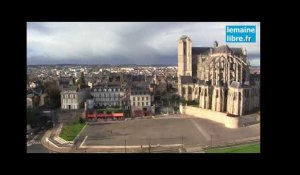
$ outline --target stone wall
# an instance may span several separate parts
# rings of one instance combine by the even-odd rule
[[[189,115],[200,118],[211,120],[215,122],[221,123],[225,125],[226,127],[231,128],[238,128],[239,121],[239,117],[228,117],[226,113],[218,112],[210,110],[199,108],[200,107],[184,106],[180,105],[180,113],[184,114]]]

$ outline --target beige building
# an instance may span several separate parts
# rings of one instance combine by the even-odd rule
[[[199,102],[199,108],[208,109],[220,112],[226,112],[235,115],[242,115],[255,108],[259,107],[259,84],[256,84],[250,80],[250,72],[249,70],[250,64],[247,60],[247,53],[245,48],[230,48],[226,45],[220,46],[215,41],[213,47],[192,47],[192,41],[189,37],[184,35],[179,39],[178,48],[178,92],[182,99],[189,101],[195,100]]]
[[[84,103],[86,100],[90,95],[90,89],[91,88],[87,87],[80,89],[76,86],[71,86],[68,88],[61,92],[61,109],[79,109],[84,107]]]
[[[152,112],[151,105],[151,97],[152,97],[149,90],[148,86],[138,85],[131,87],[130,98],[130,103],[132,112],[134,116],[137,114],[134,114],[138,111],[143,111],[145,115],[145,113],[150,113]]]
[[[125,96],[127,92],[127,89],[122,87],[120,83],[113,83],[115,84],[109,83],[105,83],[107,84],[103,84],[94,86],[93,87],[91,91],[91,96],[93,97],[94,101],[96,107],[118,106],[120,107],[122,105],[123,99]]]

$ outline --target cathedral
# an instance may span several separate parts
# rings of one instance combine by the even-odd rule
[[[238,116],[249,113],[250,111],[259,107],[259,85],[257,85],[251,81],[249,68],[250,64],[247,59],[247,52],[245,48],[230,48],[226,45],[219,46],[215,40],[213,47],[192,47],[192,40],[188,36],[184,35],[179,39],[178,48],[178,93],[181,98],[187,101],[195,101],[199,102],[199,107],[205,109],[226,113]]]

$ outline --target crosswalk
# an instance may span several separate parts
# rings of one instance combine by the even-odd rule
[[[63,139],[59,137],[54,137],[54,140],[61,144],[69,144],[70,142]]]
[[[27,146],[29,146],[37,144],[41,144],[41,141],[33,140],[27,142]]]
[[[49,140],[50,141],[54,144],[60,147],[72,147],[73,145],[73,143],[69,141],[67,141],[61,138],[56,136],[57,137],[50,138],[52,137],[48,138]]]

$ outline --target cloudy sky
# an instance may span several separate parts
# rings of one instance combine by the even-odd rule
[[[27,65],[40,64],[160,64],[177,65],[177,46],[178,40],[182,35],[186,35],[190,36],[195,47],[211,47],[216,39],[220,45],[226,44],[225,39],[225,29],[226,25],[256,25],[256,43],[240,43],[234,44],[228,43],[229,47],[240,47],[245,46],[247,50],[250,63],[255,66],[260,64],[260,22],[229,23],[223,22],[130,22],[27,22]]]

